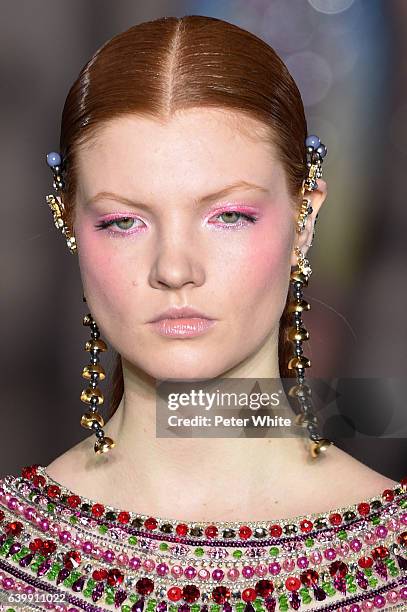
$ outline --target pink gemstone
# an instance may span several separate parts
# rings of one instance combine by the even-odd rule
[[[49,521],[45,518],[40,518],[39,523],[38,523],[41,530],[45,532],[49,530]]]
[[[64,544],[66,544],[70,541],[71,537],[71,533],[67,531],[60,531],[59,536],[60,541]]]
[[[364,541],[368,544],[372,545],[376,543],[377,542],[377,538],[373,531],[367,531],[364,536]]]
[[[230,580],[234,581],[237,580],[240,574],[239,570],[235,569],[237,568],[232,568],[227,572],[227,576]]]
[[[361,606],[360,608],[359,604],[353,604],[348,608],[349,612],[361,612]]]
[[[12,589],[14,586],[14,581],[13,579],[9,577],[5,577],[2,581],[2,586],[3,584],[4,589]]]
[[[82,540],[78,535],[74,535],[72,538],[71,543],[73,547],[77,549],[81,549],[82,547]]]
[[[278,575],[279,574],[281,570],[281,566],[279,562],[270,562],[268,567],[269,569],[270,574],[274,575]]]
[[[256,576],[263,577],[267,574],[267,566],[264,564],[258,564],[255,569]]]
[[[35,519],[36,513],[35,509],[33,507],[27,506],[25,508],[23,513],[25,517],[26,518],[31,521],[34,519]]]
[[[354,552],[358,552],[360,551],[362,547],[362,543],[360,539],[356,538],[353,538],[349,543],[350,547]]]
[[[381,595],[376,595],[374,598],[374,605],[379,609],[384,607],[386,603],[386,602],[385,598]]]
[[[374,609],[374,605],[373,601],[369,600],[365,600],[367,601],[362,602],[362,609],[364,612],[368,612]]]
[[[82,549],[86,554],[90,554],[92,551],[93,547],[93,543],[90,541],[84,541],[82,544]]]
[[[24,584],[20,582],[18,582],[15,587],[15,591],[19,593],[24,592]]]
[[[25,593],[28,594],[33,594],[35,592],[35,588],[31,585],[25,585],[24,590]]]
[[[17,505],[18,499],[14,497],[12,497],[7,501],[7,505],[10,509],[15,510]]]
[[[132,557],[129,561],[129,566],[133,569],[138,569],[141,565],[141,561],[139,557]]]
[[[252,566],[251,566],[245,565],[247,566],[243,566],[242,571],[242,575],[246,578],[251,578],[254,574],[254,570]]]
[[[285,559],[283,562],[283,566],[284,570],[289,571],[293,571],[295,567],[295,563],[293,559]]]
[[[407,512],[405,512],[401,514],[400,519],[400,520],[403,525],[407,525]]]
[[[155,568],[155,563],[152,559],[148,559],[144,561],[143,566],[146,570],[151,571]]]
[[[23,514],[25,506],[24,504],[19,501],[18,501],[16,506],[17,510],[20,514]]]
[[[57,536],[58,536],[59,532],[59,527],[57,524],[53,523],[50,524],[50,528],[49,530],[52,535]]]
[[[129,561],[129,558],[127,554],[125,553],[119,553],[117,557],[118,564],[123,566],[127,566]]]
[[[221,581],[224,577],[224,571],[218,568],[212,571],[212,578],[216,581]]]
[[[380,538],[385,538],[388,532],[388,529],[383,525],[381,525],[377,527],[375,531],[376,535]]]
[[[201,568],[198,572],[198,577],[202,580],[208,580],[210,577],[210,572],[207,570],[203,568]]]
[[[396,603],[399,597],[398,592],[394,589],[392,590],[390,590],[386,595],[386,597],[389,603]]]
[[[407,600],[407,586],[404,586],[400,589],[399,594],[401,599],[403,600]]]
[[[327,548],[329,549],[324,550],[324,556],[326,559],[331,561],[336,558],[337,554],[336,550],[332,548]]]
[[[108,549],[103,553],[103,559],[108,562],[111,563],[115,558],[115,554],[112,550]]]
[[[193,567],[192,566],[188,566],[184,571],[184,575],[189,579],[193,579],[196,575],[197,574],[197,570]]]
[[[306,556],[302,556],[297,559],[297,564],[300,569],[304,569],[308,567],[309,563],[309,562]]]
[[[393,517],[389,519],[386,524],[387,528],[391,531],[398,531],[399,527],[399,520],[395,517]]]
[[[168,573],[169,569],[168,565],[165,563],[159,563],[157,566],[156,571],[159,576],[164,576]]]
[[[181,577],[183,572],[182,567],[178,565],[174,565],[171,569],[171,574],[175,577]]]
[[[321,564],[323,558],[321,552],[319,551],[312,551],[309,556],[310,560],[314,565],[318,565]]]

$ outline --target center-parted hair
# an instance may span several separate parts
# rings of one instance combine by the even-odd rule
[[[116,118],[130,114],[166,122],[178,111],[201,107],[222,109],[241,113],[261,123],[261,129],[254,136],[270,142],[284,169],[291,205],[301,205],[301,185],[307,174],[305,141],[307,134],[307,126],[301,94],[282,60],[268,44],[253,34],[233,24],[216,18],[197,15],[188,15],[181,17],[166,17],[138,24],[115,36],[104,44],[85,65],[68,93],[63,110],[61,124],[60,149],[65,165],[65,181],[64,202],[69,224],[74,223],[77,182],[77,147],[91,140],[106,123]],[[291,315],[287,312],[288,296],[280,321],[278,349],[280,376],[286,378],[296,375],[287,366],[292,344],[286,339],[285,331],[290,324]],[[109,418],[116,411],[123,393],[123,376],[120,356],[118,356],[113,376]]]

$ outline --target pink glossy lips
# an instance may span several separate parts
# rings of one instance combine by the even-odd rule
[[[203,318],[180,318],[176,319],[170,318],[172,319],[161,319],[150,324],[155,328],[157,332],[163,335],[173,337],[188,337],[200,335],[204,333],[215,324],[215,321]]]

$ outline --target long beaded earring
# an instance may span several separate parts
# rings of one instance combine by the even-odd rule
[[[88,387],[83,390],[80,397],[81,401],[89,406],[88,411],[81,416],[81,425],[85,428],[93,430],[97,438],[94,448],[95,453],[100,454],[106,453],[116,445],[113,439],[105,435],[103,430],[104,420],[102,416],[98,411],[98,406],[104,402],[104,397],[98,386],[98,382],[105,379],[105,372],[99,361],[99,354],[107,350],[106,343],[100,339],[100,333],[98,327],[90,312],[83,317],[83,325],[91,327],[91,339],[86,342],[84,349],[90,353],[90,363],[83,368],[82,377],[89,381]],[[82,298],[86,303],[86,297]]]
[[[294,251],[297,257],[297,268],[292,271],[290,278],[293,290],[293,299],[288,307],[289,312],[293,314],[293,325],[287,330],[287,338],[294,343],[294,355],[287,364],[288,369],[295,370],[297,382],[289,391],[289,395],[296,398],[299,402],[301,411],[296,420],[299,425],[306,426],[310,441],[310,454],[313,459],[324,453],[333,442],[321,436],[317,427],[317,420],[312,411],[311,388],[305,384],[305,369],[311,366],[311,360],[303,355],[302,343],[309,339],[309,331],[303,326],[302,313],[310,310],[310,305],[303,297],[303,288],[308,286],[308,281],[312,271],[309,261],[303,254],[300,248],[295,247]],[[305,197],[305,190],[313,191],[318,187],[316,179],[322,177],[322,171],[321,167],[323,159],[327,153],[327,148],[316,135],[309,135],[305,141],[307,158],[308,175],[303,184],[303,199],[296,227],[298,233],[302,232],[305,228],[308,215],[313,212],[310,199]],[[311,246],[314,234],[311,243],[306,246]]]

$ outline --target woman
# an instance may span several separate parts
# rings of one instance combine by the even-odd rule
[[[46,466],[27,466],[20,477],[9,475],[2,479],[0,522],[0,588],[4,609],[109,610],[258,610],[334,610],[407,609],[406,480],[394,482],[352,458],[321,436],[309,412],[304,373],[310,362],[302,353],[302,341],[308,338],[300,316],[307,308],[302,292],[312,271],[305,256],[312,241],[316,217],[327,195],[326,183],[321,179],[321,165],[327,150],[317,137],[308,135],[300,93],[282,61],[268,45],[250,33],[224,21],[199,15],[144,22],[109,40],[85,66],[68,94],[62,117],[60,152],[47,155],[58,197],[46,198],[70,250],[78,255],[91,336],[86,348],[91,358],[82,375],[89,382],[81,398],[88,407],[80,422],[93,434]],[[156,382],[293,377],[309,436],[311,455],[305,455],[301,437],[219,438],[169,438],[155,436]],[[111,416],[106,425],[97,408],[104,398],[99,386],[105,377],[100,361],[106,341],[120,356],[115,375]],[[294,301],[288,288],[292,280]]]

